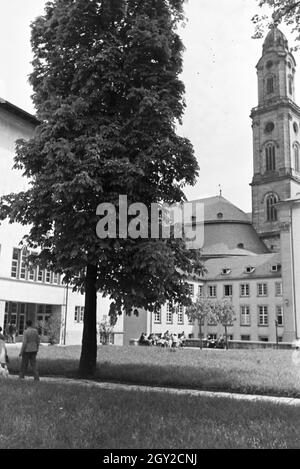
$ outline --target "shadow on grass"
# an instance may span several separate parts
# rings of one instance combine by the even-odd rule
[[[126,350],[104,349],[98,362],[94,380],[128,384],[145,385],[159,387],[172,387],[176,388],[267,395],[293,397],[300,398],[300,388],[299,383],[294,382],[292,376],[288,374],[283,366],[278,369],[284,374],[278,374],[277,369],[273,364],[274,370],[265,361],[263,366],[244,361],[234,361],[235,355],[228,355],[213,357],[203,355],[201,361],[197,362],[199,356],[195,354],[178,354],[177,363],[171,362],[176,356],[162,352],[156,352],[150,357],[142,351],[136,356],[136,351]],[[40,376],[45,377],[61,377],[78,379],[79,354],[77,349],[69,351],[52,348],[43,352],[48,354],[38,356],[38,364]],[[18,374],[21,361],[16,355],[11,354],[9,368],[11,374]],[[195,358],[193,365],[187,363]],[[27,376],[32,376],[30,368]],[[65,356],[61,357],[62,352]]]

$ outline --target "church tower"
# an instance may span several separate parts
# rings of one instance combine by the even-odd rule
[[[258,87],[258,106],[251,111],[253,134],[253,155],[254,173],[252,181],[252,219],[254,227],[269,249],[278,252],[280,243],[279,224],[276,203],[294,196],[300,192],[300,109],[295,103],[295,82],[296,62],[289,48],[287,40],[283,33],[274,25],[270,30],[264,42],[262,56],[257,65]]]

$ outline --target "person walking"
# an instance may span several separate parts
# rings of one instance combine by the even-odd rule
[[[27,319],[26,324],[26,328],[23,334],[23,342],[19,356],[23,358],[22,359],[20,370],[19,378],[24,379],[27,372],[29,361],[33,372],[35,382],[36,381],[39,381],[39,376],[36,358],[39,348],[40,342],[40,338],[37,329],[32,327],[32,321]]]
[[[2,328],[0,328],[0,377],[1,376],[7,377],[9,373],[7,368],[8,358],[6,346],[3,334],[1,332],[2,332]]]

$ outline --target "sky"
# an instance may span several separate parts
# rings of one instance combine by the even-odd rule
[[[261,55],[263,41],[251,39],[255,29],[250,18],[259,11],[256,0],[188,0],[185,8],[186,18],[185,27],[179,30],[185,47],[183,72],[181,77],[186,87],[186,109],[182,125],[177,132],[191,140],[200,168],[199,177],[195,186],[186,188],[185,192],[188,200],[217,195],[220,193],[220,185],[224,197],[246,212],[251,212],[251,183],[253,169],[252,158],[252,132],[250,115],[251,109],[257,105],[257,80],[255,67]],[[42,14],[46,0],[0,0],[0,97],[34,114],[31,99],[32,90],[28,82],[28,76],[31,70],[30,24],[36,16]],[[280,27],[290,41],[289,33],[284,26]],[[296,61],[300,61],[296,54]]]

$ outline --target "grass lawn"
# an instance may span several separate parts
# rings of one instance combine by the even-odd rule
[[[300,358],[296,364],[292,354],[299,353],[291,350],[197,350],[191,349],[171,350],[154,347],[132,347],[99,346],[98,351],[97,379],[163,386],[170,386],[245,393],[278,395],[285,396],[300,397]],[[45,376],[50,375],[76,377],[80,351],[80,346],[61,347],[57,346],[42,346],[38,356],[40,375]],[[10,360],[9,368],[12,373],[18,373],[20,362],[18,356],[19,348],[9,345],[8,352]]]
[[[1,379],[0,430],[0,449],[55,449],[62,448],[95,449],[147,449],[258,448],[300,448],[300,407],[263,403],[247,403],[221,398],[202,398],[191,396],[182,396],[151,392],[104,390],[88,386],[27,381],[7,380]]]

